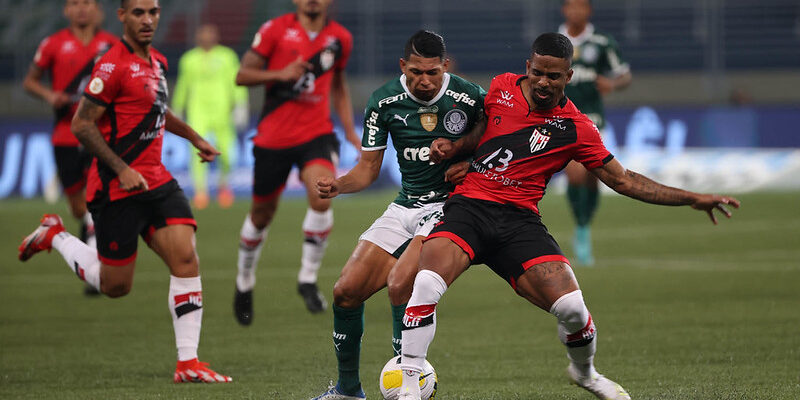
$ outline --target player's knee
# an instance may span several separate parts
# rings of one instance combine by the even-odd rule
[[[329,210],[331,206],[331,199],[323,199],[313,196],[309,197],[309,207],[313,210],[317,212],[324,212]]]
[[[402,281],[398,279],[389,279],[387,283],[388,296],[392,305],[399,305],[406,304],[409,300],[411,296],[412,288],[412,281]]]
[[[347,280],[339,279],[334,286],[333,292],[334,304],[339,307],[348,308],[353,308],[357,307],[363,303],[363,296],[362,289],[363,285],[354,285]]]
[[[259,205],[254,205],[251,210],[250,217],[252,223],[257,229],[262,230],[266,228],[271,222],[277,208],[277,205],[273,206],[272,204],[261,204]]]
[[[418,272],[415,278],[413,286],[413,291],[409,302],[409,306],[423,304],[437,304],[447,288],[447,285],[442,277],[437,273],[431,270],[423,269]]]
[[[585,345],[591,342],[594,338],[596,334],[596,328],[589,312],[585,304],[580,290],[576,290],[560,297],[552,306],[550,312],[558,318],[559,336],[563,343],[571,347],[577,347]]]

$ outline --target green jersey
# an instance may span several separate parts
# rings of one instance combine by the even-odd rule
[[[479,86],[455,75],[444,73],[441,91],[432,99],[426,102],[417,98],[407,89],[405,75],[392,80],[373,92],[366,107],[362,151],[376,151],[386,149],[390,135],[396,152],[402,178],[402,188],[394,202],[405,207],[418,207],[423,204],[444,201],[453,188],[452,184],[444,180],[445,172],[452,162],[430,163],[430,145],[435,138],[458,139],[468,133],[484,111],[484,99],[486,92]]]
[[[206,51],[198,47],[189,50],[180,58],[177,81],[174,89],[172,109],[177,113],[187,112],[188,119],[195,119],[199,117],[212,118],[229,118],[233,107],[238,104],[246,104],[248,99],[247,88],[235,85],[235,78],[239,68],[239,60],[235,52],[228,47],[217,45]]]
[[[596,124],[599,129],[603,129],[605,125],[605,115],[601,95],[595,86],[595,81],[598,76],[603,75],[616,77],[629,71],[629,65],[622,59],[617,44],[611,36],[595,32],[593,25],[589,23],[583,33],[576,37],[571,37],[567,32],[565,24],[560,27],[559,32],[571,39],[574,49],[572,64],[573,74],[572,79],[565,89],[565,93],[581,112],[585,114]]]

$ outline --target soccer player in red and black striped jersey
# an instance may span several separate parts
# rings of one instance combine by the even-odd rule
[[[51,139],[59,179],[63,187],[72,215],[82,223],[81,238],[91,246],[95,246],[94,229],[90,213],[87,212],[85,192],[86,177],[92,156],[85,151],[71,131],[70,126],[79,100],[88,81],[96,60],[118,41],[117,37],[99,28],[98,24],[101,19],[101,11],[96,0],[65,0],[64,13],[69,22],[69,26],[44,39],[38,47],[32,64],[22,84],[28,92],[45,101],[53,107],[55,114],[55,123]],[[42,81],[46,73],[50,75],[51,86],[46,86]]]
[[[230,382],[231,378],[214,372],[197,359],[202,313],[202,288],[195,242],[196,223],[184,193],[161,162],[162,143],[165,129],[190,141],[204,161],[212,161],[219,153],[190,127],[175,117],[167,108],[166,58],[150,46],[160,18],[159,0],[122,0],[117,14],[124,27],[124,37],[98,60],[72,122],[72,130],[84,146],[96,157],[90,169],[88,183],[88,205],[94,219],[97,235],[97,249],[88,246],[77,238],[65,232],[60,218],[54,214],[44,215],[40,227],[23,240],[18,257],[24,261],[37,252],[56,248],[77,276],[111,298],[127,295],[132,286],[139,235],[161,257],[170,270],[169,303],[176,340],[178,358],[174,382]]]
[[[580,162],[603,182],[619,193],[646,202],[664,205],[687,205],[706,212],[716,224],[715,209],[730,217],[730,212],[722,205],[740,206],[736,198],[695,193],[662,185],[623,167],[604,147],[597,128],[563,93],[572,76],[571,61],[573,49],[568,38],[558,33],[545,33],[534,41],[524,75],[507,73],[494,78],[485,100],[487,127],[474,152],[474,160],[465,180],[446,203],[442,223],[434,228],[423,245],[412,295],[405,312],[402,351],[403,382],[399,400],[419,399],[419,375],[435,331],[437,304],[449,285],[472,264],[484,263],[509,283],[518,295],[556,316],[560,340],[566,345],[569,360],[568,374],[575,383],[602,399],[622,400],[631,398],[622,387],[596,371],[593,364],[596,345],[595,326],[568,261],[541,221],[537,206],[544,193],[548,180],[571,160]],[[431,145],[433,161],[449,158],[463,151],[472,152],[475,143],[445,141],[438,139]]]
[[[315,283],[333,223],[331,199],[323,199],[316,195],[316,181],[322,177],[334,178],[339,149],[330,115],[330,106],[332,102],[350,143],[360,150],[360,140],[355,133],[351,100],[344,72],[352,47],[352,36],[345,28],[329,18],[328,8],[332,0],[294,0],[296,11],[267,21],[255,35],[251,48],[244,55],[236,80],[237,84],[248,86],[266,85],[265,101],[254,142],[255,161],[252,205],[241,229],[234,307],[235,317],[244,326],[252,322],[252,292],[255,285],[255,271],[263,244],[290,171],[296,165],[306,189],[309,206],[302,227],[304,238],[297,289],[311,313],[323,312],[327,304]]]

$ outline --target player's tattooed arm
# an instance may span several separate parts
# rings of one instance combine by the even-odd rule
[[[121,188],[127,191],[148,190],[147,182],[139,173],[131,168],[110,148],[96,125],[96,121],[105,113],[106,107],[83,98],[79,102],[77,111],[72,121],[71,128],[73,133],[83,146],[101,162],[113,170],[118,176]]]
[[[740,202],[735,198],[710,194],[700,194],[660,184],[642,175],[624,168],[617,160],[613,159],[605,165],[591,170],[602,182],[620,194],[642,201],[654,204],[676,206],[689,205],[696,209],[704,211],[708,214],[713,223],[717,223],[716,217],[712,212],[715,208],[730,219],[731,213],[722,204],[728,204],[738,209]]]
[[[384,150],[378,150],[376,151],[364,151],[356,166],[343,176],[336,179],[328,177],[323,177],[318,179],[316,184],[318,192],[319,198],[331,198],[343,193],[354,193],[363,190],[376,180],[379,175],[383,160]]]
[[[433,141],[431,145],[431,149],[430,158],[432,162],[436,163],[459,156],[467,155],[473,153],[484,133],[486,129],[487,123],[486,117],[483,113],[479,113],[479,118],[475,123],[470,131],[463,137],[455,141],[444,138],[438,138]]]
[[[198,150],[198,156],[202,158],[202,162],[212,162],[220,152],[212,145],[204,139],[191,127],[175,115],[171,110],[167,110],[165,117],[165,129],[170,132],[186,139]]]

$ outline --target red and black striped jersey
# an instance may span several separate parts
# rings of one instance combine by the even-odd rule
[[[130,166],[146,179],[151,190],[170,181],[172,177],[163,164],[161,159],[168,91],[165,75],[168,67],[166,57],[151,47],[149,61],[137,56],[127,42],[121,40],[115,45],[97,62],[84,95],[89,101],[106,107],[106,112],[98,122],[98,126],[110,148]],[[119,188],[119,181],[113,170],[95,159],[91,167],[87,184],[87,200],[104,199],[113,201],[138,193],[125,191]]]
[[[486,130],[476,149],[471,167],[463,183],[457,186],[453,194],[459,194],[472,198],[486,200],[532,210],[538,214],[537,204],[544,194],[549,179],[556,173],[564,168],[570,160],[576,160],[589,169],[600,167],[614,158],[605,148],[596,126],[565,97],[554,109],[543,111],[530,110],[527,100],[523,96],[521,83],[527,76],[507,73],[495,77],[485,98],[485,108],[488,122]]]
[[[77,38],[69,28],[65,28],[44,39],[39,46],[34,57],[34,64],[42,70],[49,73],[52,91],[63,92],[72,98],[72,103],[55,110],[55,125],[51,139],[53,144],[57,146],[78,146],[79,142],[72,133],[70,129],[71,121],[76,110],[78,102],[94,66],[95,60],[119,40],[114,35],[102,30],[98,30],[90,42],[85,45]]]
[[[345,68],[352,49],[352,35],[342,26],[331,19],[312,40],[299,22],[296,14],[292,13],[275,18],[263,24],[254,37],[251,50],[266,59],[266,69],[271,70],[280,70],[300,57],[313,65],[297,82],[276,82],[266,86],[265,101],[254,142],[255,146],[277,149],[297,146],[322,135],[333,132],[333,126],[330,116],[330,90],[334,72],[341,71]]]

